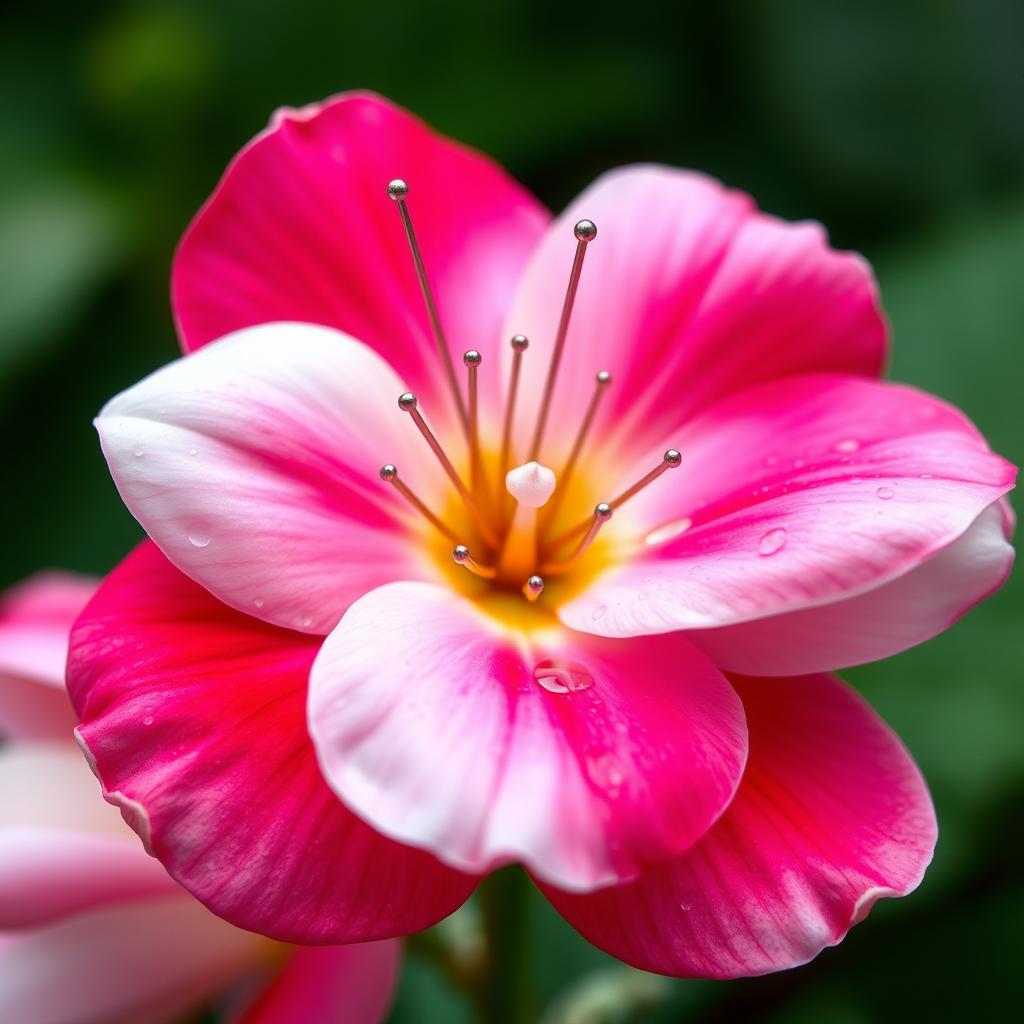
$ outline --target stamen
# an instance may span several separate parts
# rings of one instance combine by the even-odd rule
[[[539,413],[529,455],[529,461],[537,460],[542,442],[574,303],[582,269],[587,244],[596,237],[597,229],[595,224],[588,220],[581,220],[575,225],[574,232],[577,244],[548,372]]]
[[[453,550],[453,559],[455,563],[461,565],[478,577],[486,579],[494,579],[497,575],[497,570],[489,566],[483,565],[475,560],[470,553],[469,548],[459,543]]]
[[[511,340],[511,346],[513,350],[513,360],[510,383],[505,411],[502,435],[502,441],[499,465],[499,481],[507,474],[510,456],[511,433],[520,377],[523,354],[529,346],[529,342],[525,335],[514,335]]]
[[[379,474],[382,480],[392,484],[408,503],[415,509],[442,534],[454,541],[458,539],[457,535],[417,497],[399,477],[397,469],[393,464],[387,464],[381,467]]]
[[[476,350],[469,350],[463,354],[463,361],[468,371],[469,440],[471,476],[471,490],[475,497],[479,498],[484,475],[479,444],[478,389],[478,369],[482,361],[481,354]]]
[[[661,462],[654,468],[612,501],[606,504],[614,511],[663,474],[666,470],[679,467],[681,460],[681,453],[677,450],[671,449],[666,451]],[[591,519],[588,518],[560,535],[550,542],[549,549],[553,551],[561,544],[586,530],[591,523]]]
[[[576,466],[583,447],[593,423],[600,400],[606,387],[611,381],[611,373],[603,370],[596,374],[594,391],[565,466],[560,476],[560,486],[546,510],[544,518],[546,523],[551,523],[567,491],[568,482],[571,478]]]
[[[571,571],[577,564],[596,537],[602,526],[613,516],[613,507],[607,503],[600,503],[594,509],[593,518],[589,529],[569,558],[558,562],[550,562],[543,565],[541,571],[547,575],[559,575]]]
[[[410,391],[399,396],[398,403],[402,410],[409,413],[413,421],[431,449],[466,505],[484,539],[493,547],[497,547],[498,541],[487,522],[480,512],[471,494],[464,484],[434,435],[426,424],[417,407],[417,399]]]
[[[462,399],[453,363],[422,257],[406,202],[409,191],[409,185],[402,179],[394,179],[387,185],[387,194],[397,205],[412,256],[435,342],[444,365],[452,396],[465,432],[469,435],[469,422],[467,412]]]
[[[538,575],[531,575],[523,585],[522,592],[529,602],[535,602],[543,592],[545,584],[543,578]]]

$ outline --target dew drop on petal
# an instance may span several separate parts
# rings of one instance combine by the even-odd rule
[[[590,670],[580,663],[564,659],[543,659],[534,666],[534,678],[543,688],[552,693],[560,694],[583,691],[593,685],[594,680]]]
[[[612,752],[606,750],[599,752],[586,753],[585,758],[587,773],[593,783],[608,796],[614,797],[619,794],[625,775],[623,767],[618,758]]]
[[[644,539],[647,545],[655,546],[669,541],[682,534],[692,526],[692,519],[688,517],[682,517],[666,523],[649,532]]]
[[[307,629],[311,627],[313,621],[311,617],[304,617],[301,621],[301,628]]]
[[[189,449],[189,455],[192,456],[196,456],[197,454],[197,450],[196,448],[193,448]]]
[[[146,726],[152,726],[154,719],[152,715],[148,715],[143,718],[143,724]]]
[[[886,486],[881,487],[877,488],[876,493],[877,497],[883,500],[889,500],[893,498],[896,492],[890,487]]]
[[[591,617],[593,621],[598,621],[604,617],[607,611],[607,605],[599,605],[593,609]]]
[[[262,598],[256,598],[253,603],[256,608],[259,609],[263,608],[265,604],[265,600]]]
[[[785,545],[787,541],[787,533],[786,529],[781,527],[770,530],[761,537],[758,546],[758,551],[761,556],[770,556],[775,554],[781,550]]]
[[[860,447],[860,442],[855,438],[847,438],[837,442],[834,446],[834,451],[847,453],[857,451]]]
[[[188,530],[188,541],[192,546],[200,549],[207,547],[210,543],[211,537],[208,531],[204,528],[200,526],[194,526]]]
[[[144,448],[136,448],[133,452],[134,457],[139,458],[144,455]]]
[[[772,454],[768,454],[764,459],[764,465],[769,467],[776,466],[780,460],[778,455]]]

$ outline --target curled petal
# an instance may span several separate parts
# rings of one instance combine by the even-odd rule
[[[728,805],[745,761],[745,733],[738,700],[726,680],[680,636],[634,643],[614,642],[553,630],[542,636],[503,633],[472,604],[437,586],[402,582],[377,589],[354,604],[318,654],[310,680],[309,726],[325,778],[346,804],[385,834],[435,853],[442,860],[465,871],[482,872],[514,859],[523,861],[539,876],[568,889],[585,890],[635,875],[644,865],[666,859],[694,842]]]
[[[69,661],[69,688],[82,722],[78,732],[109,800],[114,803],[171,875],[216,913],[235,924],[282,940],[314,944],[386,938],[426,928],[459,907],[476,881],[445,868],[427,854],[400,846],[377,834],[345,808],[323,782],[306,730],[304,712],[308,672],[321,641],[317,638],[272,627],[228,609],[172,567],[153,545],[144,543],[107,579],[75,627]]]
[[[880,897],[907,895],[920,883],[937,839],[934,809],[920,774],[901,742],[859,697],[837,680],[823,675],[771,680],[735,679],[746,711],[750,735],[749,764],[734,802],[705,838],[676,861],[649,871],[634,883],[580,896],[545,889],[559,911],[594,944],[641,969],[677,976],[727,978],[762,974],[806,963],[827,946],[837,944]]]

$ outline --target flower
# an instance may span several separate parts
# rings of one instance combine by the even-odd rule
[[[105,582],[75,630],[68,674],[83,743],[107,792],[174,877],[228,921],[286,940],[360,941],[419,930],[464,902],[481,875],[508,861],[522,862],[561,913],[596,945],[648,971],[717,977],[757,974],[802,963],[841,938],[880,896],[904,895],[918,885],[935,845],[934,808],[911,756],[868,706],[826,671],[889,655],[937,634],[1004,580],[1012,559],[1007,493],[1015,475],[958,410],[908,387],[879,382],[888,339],[870,270],[859,256],[831,251],[819,226],[783,224],[705,176],[647,165],[604,175],[556,221],[498,168],[377,97],[357,93],[279,115],[236,159],[182,241],[173,269],[173,306],[186,355],[109,402],[96,424],[120,496],[151,537]]]
[[[146,855],[114,810],[98,799],[93,780],[72,740],[74,719],[62,684],[70,625],[96,587],[93,580],[62,573],[40,574],[5,595],[0,608],[0,791],[0,1019],[55,1024],[88,1024],[117,1019],[171,1020],[233,991],[237,1024],[322,1019],[344,1013],[344,1020],[374,1022],[383,1016],[393,993],[398,953],[396,942],[294,950],[236,928],[211,914],[169,878],[161,866]]]

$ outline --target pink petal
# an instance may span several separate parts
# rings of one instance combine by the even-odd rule
[[[75,721],[64,688],[64,668],[71,625],[95,589],[96,580],[68,573],[51,571],[38,574],[6,593],[0,601],[0,735],[24,738],[70,737]]]
[[[401,944],[394,939],[378,942],[314,948],[297,948],[271,985],[240,1019],[239,1024],[278,1024],[323,1021],[334,1021],[345,1024],[378,1024],[385,1019],[395,993],[401,957]]]
[[[571,627],[611,636],[719,627],[824,605],[867,593],[911,571],[961,537],[984,510],[1013,486],[1015,469],[991,451],[963,416],[941,402],[908,388],[850,378],[806,376],[759,387],[727,400],[690,424],[680,436],[684,465],[656,482],[612,520],[624,543],[632,541],[637,556],[626,567],[605,572],[581,595],[559,610],[560,618]],[[958,579],[955,600],[962,609],[978,597],[978,583],[972,573]],[[655,539],[689,524],[672,539],[646,546],[641,538]],[[923,629],[914,623],[901,643],[907,647]],[[652,464],[653,453],[636,465]]]
[[[692,631],[687,636],[719,666],[732,671],[773,675],[794,675],[865,663],[887,657],[932,638],[947,628],[1006,581],[1015,557],[999,502],[984,511],[960,538],[923,563],[891,582],[853,598],[805,610],[722,628]]]
[[[602,176],[555,221],[531,260],[506,322],[506,333],[526,333],[532,343],[524,364],[522,423],[532,425],[560,313],[575,245],[573,226],[582,217],[595,221],[599,235],[589,244],[566,347],[549,435],[552,446],[568,445],[579,422],[597,369],[611,370],[613,378],[595,429],[605,459],[614,448],[642,449],[725,396],[760,382],[807,372],[835,372],[878,376],[886,359],[887,331],[870,268],[860,256],[832,251],[819,224],[789,224],[757,211],[750,198],[700,174],[651,165],[622,168]]]
[[[78,732],[108,796],[171,874],[216,913],[240,926],[285,940],[315,944],[384,938],[423,929],[444,917],[464,901],[476,881],[446,869],[429,856],[383,839],[343,807],[322,780],[305,727],[306,682],[320,639],[275,628],[232,611],[171,567],[151,544],[143,544],[106,580],[75,628],[69,662],[69,689],[83,723]]]
[[[386,364],[367,347],[325,328],[298,324],[272,324],[243,331],[163,368],[108,403],[97,421],[104,452],[124,502],[172,562],[228,605],[266,621],[307,632],[328,633],[353,598],[386,581],[423,576],[408,527],[408,507],[378,476],[380,465],[394,461],[411,487],[428,500],[439,476],[417,432],[395,403],[404,386]]]
[[[118,1020],[134,1015],[150,1024],[164,1021],[168,1004],[183,1009],[197,1007],[223,985],[257,964],[270,945],[267,941],[221,921],[185,895],[180,893],[158,899],[93,910],[33,931],[0,938],[0,1020],[36,1024],[72,1024]]]
[[[13,744],[0,748],[0,929],[31,927],[96,906],[179,889],[157,862],[147,856],[114,809],[105,804],[80,752],[71,744]]]
[[[492,161],[431,131],[425,124],[379,97],[354,92],[298,110],[279,110],[268,128],[240,153],[182,240],[173,268],[172,297],[184,348],[193,349],[239,328],[268,321],[296,320],[334,326],[361,339],[401,369],[409,385],[429,401],[439,418],[440,366],[398,211],[385,192],[389,180],[404,176],[410,185],[408,205],[451,349],[456,358],[469,347],[486,351],[498,341],[500,327],[525,263],[547,225],[550,215]]]
[[[750,728],[750,761],[734,802],[708,835],[690,851],[670,864],[653,869],[634,883],[582,896],[546,890],[559,911],[595,945],[642,969],[679,976],[729,978],[761,974],[802,964],[841,940],[852,925],[862,920],[879,897],[907,895],[920,883],[937,839],[934,809],[921,775],[897,737],[859,697],[833,677],[810,676],[801,678],[737,681]]]
[[[630,645],[552,630],[530,636],[502,630],[469,602],[442,588],[420,583],[399,583],[380,588],[354,603],[319,653],[310,678],[309,725],[325,778],[346,804],[387,835],[435,853],[445,862],[466,871],[483,872],[508,861],[521,860],[542,878],[568,889],[585,890],[635,875],[643,866],[670,857],[693,843],[729,803],[745,761],[745,733],[738,701],[725,679],[682,638],[669,636]]]

